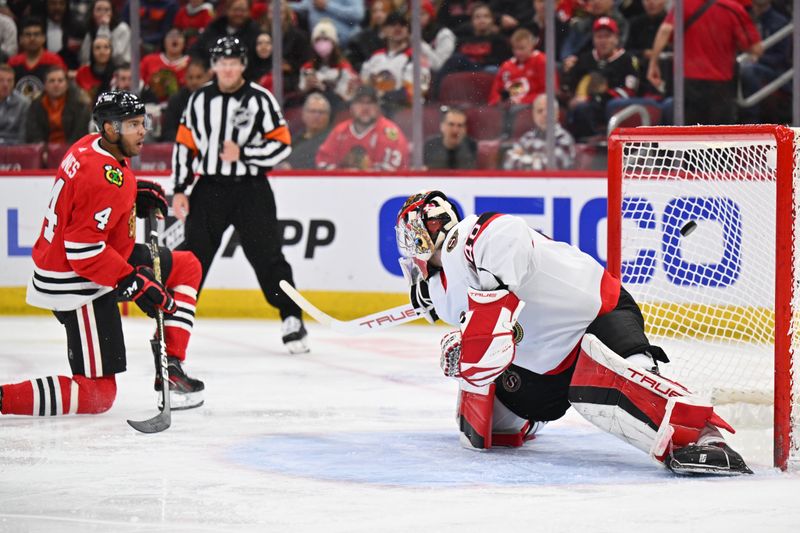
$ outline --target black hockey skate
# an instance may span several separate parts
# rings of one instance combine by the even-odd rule
[[[307,340],[307,332],[301,319],[293,316],[289,316],[283,320],[281,327],[282,341],[287,348],[290,354],[295,354],[306,353],[310,351]]]
[[[745,463],[741,455],[732,449],[725,442],[714,442],[707,444],[691,444],[682,448],[671,451],[664,461],[667,468],[677,474],[684,475],[698,474],[703,475],[725,475],[729,476],[754,473]]]
[[[204,385],[202,381],[190,377],[183,371],[180,359],[173,356],[167,356],[170,385],[170,405],[172,410],[182,410],[194,408],[203,405],[204,401],[203,397]],[[160,375],[156,375],[154,387],[156,391],[161,391],[162,387],[162,380]]]

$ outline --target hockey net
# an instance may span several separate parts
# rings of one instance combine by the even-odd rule
[[[719,405],[723,415],[733,416],[735,425],[770,425],[775,466],[800,467],[800,387],[792,370],[799,368],[800,253],[795,249],[800,171],[800,131],[778,126],[699,126],[620,129],[609,140],[608,266],[641,305],[651,341],[664,347],[672,361],[667,374]]]

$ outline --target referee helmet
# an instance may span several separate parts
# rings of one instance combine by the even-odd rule
[[[209,51],[212,65],[218,60],[224,58],[236,58],[240,59],[243,65],[247,66],[247,48],[237,37],[225,36],[218,39]]]

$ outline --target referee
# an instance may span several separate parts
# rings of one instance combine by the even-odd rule
[[[225,231],[231,224],[238,231],[244,253],[254,269],[260,286],[268,302],[279,310],[282,321],[282,339],[291,354],[308,352],[307,336],[299,307],[279,289],[278,283],[282,278],[293,284],[292,270],[282,253],[274,197],[267,179],[267,172],[290,155],[291,149],[290,134],[274,96],[267,90],[245,79],[243,74],[247,64],[247,49],[236,37],[221,37],[210,50],[212,69],[217,77],[191,95],[178,128],[173,154],[174,195],[172,205],[176,217],[185,222],[185,240],[182,248],[192,251],[202,264],[204,281]],[[186,191],[196,176],[198,180],[191,193],[191,208]]]

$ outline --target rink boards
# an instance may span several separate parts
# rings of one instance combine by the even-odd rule
[[[344,319],[405,302],[405,284],[398,265],[393,220],[406,197],[422,189],[442,189],[467,213],[493,211],[523,215],[530,225],[557,239],[575,244],[605,264],[606,253],[606,181],[603,173],[523,173],[503,174],[480,172],[446,175],[418,172],[399,174],[325,173],[282,172],[270,178],[275,193],[284,239],[284,253],[293,267],[296,285],[324,309]],[[24,304],[24,289],[33,267],[29,252],[39,232],[52,182],[52,174],[45,172],[0,173],[0,256],[0,312],[17,314],[35,311]],[[226,234],[208,278],[200,313],[209,316],[274,316],[262,297],[252,270],[231,229]],[[167,244],[174,247],[181,239],[181,226],[172,224],[165,232]],[[166,174],[141,172],[138,177],[157,180],[170,192],[172,187]]]

